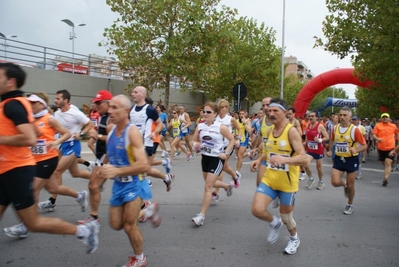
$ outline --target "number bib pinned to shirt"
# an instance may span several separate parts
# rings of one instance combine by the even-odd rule
[[[284,155],[280,154],[270,153],[269,156],[269,160],[266,164],[267,168],[272,169],[277,171],[281,171],[288,172],[289,170],[289,166],[288,164],[284,164],[277,166],[274,165],[269,163],[270,159],[274,156],[277,155],[285,157],[289,157],[288,155]]]
[[[131,176],[118,176],[114,178],[116,180],[120,182],[131,182],[133,181],[133,177]]]
[[[47,154],[46,140],[42,139],[38,139],[36,145],[31,147],[32,154],[38,155],[42,155]]]
[[[335,152],[338,153],[348,153],[349,151],[348,143],[344,142],[336,142],[335,145]]]
[[[307,146],[308,146],[309,149],[313,150],[317,150],[318,148],[318,142],[310,141],[309,141]]]

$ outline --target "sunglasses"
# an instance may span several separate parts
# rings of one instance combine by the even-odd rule
[[[172,114],[178,114],[176,112],[172,112]]]
[[[212,114],[214,112],[212,111],[207,110],[205,111],[204,109],[204,113],[208,114]]]

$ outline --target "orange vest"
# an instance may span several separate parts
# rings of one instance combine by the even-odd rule
[[[160,134],[158,134],[160,133],[156,134],[156,136],[154,140],[155,143],[159,143],[160,141]],[[156,122],[153,122],[152,125],[151,132],[154,132],[157,126]]]
[[[35,123],[39,130],[41,134],[37,139],[37,145],[32,147],[32,152],[36,162],[38,162],[50,159],[56,157],[58,157],[58,150],[56,149],[47,150],[46,145],[48,142],[52,142],[54,141],[54,137],[56,133],[56,130],[50,126],[49,121],[51,115],[48,113],[42,117],[35,120]]]
[[[25,166],[33,166],[37,164],[32,154],[30,147],[24,146],[14,146],[0,145],[0,174],[4,173],[15,168]],[[25,108],[27,112],[28,116],[28,121],[32,123],[34,122],[33,114],[31,105],[29,101],[24,97],[17,97],[13,98],[7,99],[0,103],[0,126],[1,124],[0,133],[1,136],[11,136],[15,135],[20,134],[17,129],[14,123],[10,119],[5,116],[4,111],[4,105],[8,102],[12,100],[17,100],[21,102]]]

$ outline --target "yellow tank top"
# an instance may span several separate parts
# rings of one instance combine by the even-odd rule
[[[172,137],[176,137],[180,135],[180,129],[181,123],[179,119],[175,120],[173,119],[171,120],[172,130]]]
[[[356,127],[352,124],[348,127],[344,133],[340,133],[339,129],[340,129],[339,123],[335,128],[334,136],[335,146],[335,155],[339,157],[348,157],[357,156],[358,154],[359,153],[352,154],[349,150],[350,147],[354,147],[358,146],[356,141],[352,139],[351,133],[355,130],[354,127]]]
[[[261,125],[261,130],[260,130],[262,138],[262,149],[261,153],[262,155],[266,154],[266,150],[267,134],[272,127],[273,124],[268,125],[266,121],[266,116],[264,116]]]
[[[245,123],[248,121],[246,120],[243,122],[239,122],[241,121],[237,120],[238,125],[240,129],[241,134],[241,138],[240,142],[242,143],[245,142],[248,136],[248,134],[245,128]]]
[[[289,130],[293,127],[291,124],[287,124],[282,132],[279,137],[274,137],[273,134],[274,127],[273,125],[269,134],[266,145],[266,154],[267,168],[261,181],[274,190],[278,190],[284,192],[294,192],[298,191],[299,175],[299,166],[295,166],[286,164],[281,166],[274,166],[270,164],[270,158],[274,155],[280,155],[286,157],[292,157],[296,155],[296,153],[293,149],[290,143],[288,134]]]

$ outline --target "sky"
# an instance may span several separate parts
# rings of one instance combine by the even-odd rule
[[[72,41],[68,39],[72,28],[60,20],[69,19],[76,25],[84,23],[84,27],[75,26],[75,33],[74,52],[80,54],[95,54],[104,56],[108,55],[105,48],[99,47],[98,43],[104,40],[103,33],[105,28],[111,26],[119,15],[111,11],[105,0],[71,0],[65,1],[43,0],[14,0],[10,1],[0,0],[0,8],[3,12],[0,18],[0,32],[7,36],[17,35],[16,40],[61,50],[72,51]],[[341,60],[320,48],[313,48],[314,42],[314,36],[323,37],[322,28],[322,23],[328,12],[324,0],[285,0],[285,56],[295,56],[300,61],[305,63],[315,76],[336,68],[351,68],[352,65],[349,58]],[[265,23],[266,27],[273,28],[276,32],[276,43],[277,47],[282,47],[283,19],[283,0],[222,0],[221,4],[238,10],[239,16],[244,16],[256,19],[258,23]],[[352,85],[335,85],[344,89],[350,98],[355,98],[354,93],[356,86]],[[4,56],[0,54],[0,58]]]

